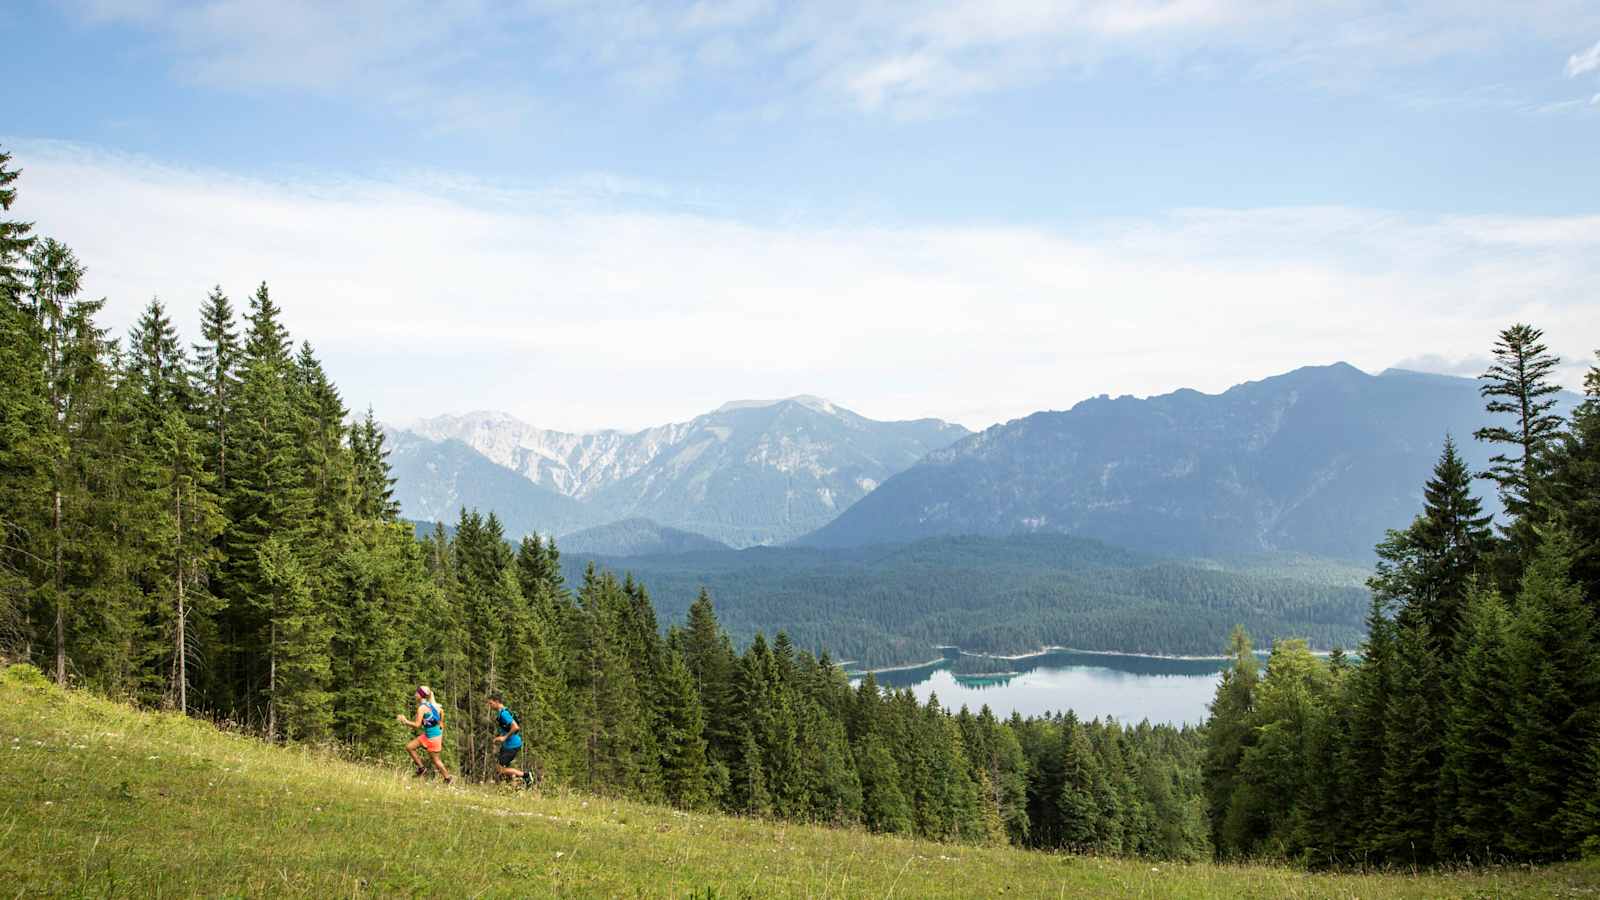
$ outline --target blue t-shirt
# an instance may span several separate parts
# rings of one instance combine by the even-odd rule
[[[511,727],[515,722],[515,717],[508,708],[503,708],[497,713],[496,722],[500,734],[506,734],[510,732]],[[522,745],[522,739],[520,731],[512,734],[501,745],[506,749],[516,749]]]
[[[442,718],[437,706],[431,702],[425,702],[421,704],[428,710],[424,715],[422,722],[425,736],[432,738],[440,737],[442,733]]]

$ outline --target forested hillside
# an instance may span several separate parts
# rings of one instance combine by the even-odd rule
[[[597,556],[672,555],[699,552],[715,552],[729,549],[726,545],[701,535],[661,525],[647,519],[628,519],[590,528],[564,536],[561,540],[561,546],[566,552]]]
[[[922,662],[937,655],[936,645],[956,645],[971,651],[1010,654],[1052,646],[1179,655],[1216,655],[1234,626],[1242,623],[1264,638],[1307,636],[1317,648],[1352,647],[1363,638],[1368,595],[1353,565],[1290,556],[1254,557],[1224,562],[1165,560],[1062,534],[934,538],[906,545],[853,548],[773,548],[621,558],[565,553],[567,579],[576,580],[589,560],[626,572],[647,585],[664,615],[681,616],[702,586],[716,596],[720,617],[741,644],[759,631],[783,628],[799,646],[828,649],[837,656],[865,666]]]

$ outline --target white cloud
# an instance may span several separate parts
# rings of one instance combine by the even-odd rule
[[[1590,72],[1600,70],[1600,41],[1597,41],[1594,46],[1585,51],[1571,55],[1567,61],[1565,69],[1566,74],[1569,78],[1574,77]]]
[[[757,109],[804,102],[894,113],[936,111],[983,94],[1129,59],[1162,71],[1181,66],[1304,80],[1348,90],[1381,73],[1469,53],[1477,59],[1515,39],[1565,40],[1575,31],[1600,28],[1600,6],[1586,0],[1406,0],[886,0],[864,3],[859,0],[691,0],[646,4],[631,0],[343,0],[72,0],[80,15],[90,22],[131,24],[162,36],[176,53],[181,73],[209,84],[356,94],[367,100],[416,94],[423,87],[475,96],[480,105],[515,94],[536,105],[544,85],[559,77],[597,73],[623,89],[669,90],[694,77],[714,82],[731,66],[744,66],[763,95],[750,101]],[[1595,67],[1599,46],[1568,60],[1569,75]],[[434,107],[426,102],[409,113],[426,117]]]
[[[1426,352],[1454,360],[1481,357],[1499,328],[1522,319],[1544,327],[1554,350],[1586,360],[1599,332],[1600,217],[1437,217],[1348,208],[1185,210],[1143,220],[1104,220],[1066,231],[1013,227],[760,226],[653,202],[641,209],[598,175],[577,188],[503,189],[465,179],[273,182],[170,167],[53,144],[10,142],[25,173],[17,212],[75,247],[89,266],[88,291],[109,296],[108,323],[123,330],[151,295],[161,295],[193,335],[193,311],[211,284],[220,282],[240,306],[256,282],[268,280],[296,336],[313,341],[353,405],[373,404],[388,419],[490,406],[555,427],[633,426],[682,419],[737,397],[816,393],[877,417],[942,415],[976,426],[1104,393],[1153,393],[1185,386],[1213,390],[1301,365],[1344,359],[1371,371]]]

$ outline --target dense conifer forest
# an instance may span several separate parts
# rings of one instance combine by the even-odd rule
[[[970,536],[928,538],[905,545],[856,548],[769,547],[640,557],[597,558],[593,560],[647,582],[662,612],[681,617],[700,588],[708,588],[716,599],[720,617],[737,642],[747,642],[757,631],[784,628],[799,647],[820,648],[862,667],[914,664],[928,660],[934,646],[954,645],[975,653],[1012,654],[1035,652],[1046,646],[1165,655],[1217,655],[1235,624],[1264,637],[1304,637],[1323,650],[1360,642],[1368,596],[1357,564],[1280,555],[1227,563],[1156,558],[1080,537],[1055,534],[1021,534],[1003,538]],[[563,557],[566,576],[575,583],[589,559],[569,552]]]
[[[1584,402],[1568,422],[1552,414],[1556,360],[1535,328],[1520,324],[1501,331],[1483,389],[1488,424],[1470,437],[1500,447],[1487,473],[1470,472],[1449,440],[1424,490],[1424,509],[1407,529],[1391,532],[1379,546],[1366,639],[1357,666],[1340,653],[1321,660],[1298,641],[1277,642],[1262,673],[1243,630],[1233,636],[1234,665],[1223,675],[1206,729],[1205,779],[1213,845],[1221,856],[1286,858],[1313,864],[1426,864],[1443,861],[1552,860],[1600,850],[1600,622],[1600,367],[1588,370]],[[1509,517],[1497,526],[1482,514],[1473,481],[1485,477],[1498,492]]]
[[[1569,424],[1543,413],[1551,363],[1535,331],[1519,325],[1502,335],[1484,438],[1508,448],[1492,472],[1512,516],[1497,532],[1476,511],[1469,474],[1447,447],[1417,523],[1382,544],[1362,662],[1312,657],[1303,642],[1279,641],[1262,675],[1241,632],[1209,724],[1201,729],[947,710],[865,680],[853,687],[826,654],[798,648],[785,632],[734,647],[706,594],[663,631],[645,585],[592,566],[569,581],[553,543],[531,537],[511,547],[495,514],[470,511],[420,539],[398,516],[383,434],[370,411],[354,419],[308,343],[296,346],[266,283],[238,308],[219,286],[202,301],[199,340],[184,341],[160,300],[152,300],[126,337],[113,336],[97,323],[105,301],[80,296],[85,266],[66,245],[11,217],[19,172],[0,156],[0,653],[33,662],[60,684],[231,723],[271,741],[335,744],[351,755],[398,760],[411,688],[428,683],[445,704],[446,761],[474,779],[493,774],[488,694],[502,692],[520,716],[541,782],[676,805],[946,839],[1174,858],[1276,855],[1315,863],[1569,856],[1594,843],[1600,828],[1600,681],[1593,604],[1600,567],[1600,374],[1590,374],[1590,400]]]

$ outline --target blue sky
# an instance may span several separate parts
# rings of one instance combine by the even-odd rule
[[[734,396],[820,393],[872,416],[942,415],[975,426],[1097,394],[1222,387],[1296,365],[1346,359],[1371,370],[1401,362],[1471,372],[1498,325],[1520,317],[1542,323],[1575,372],[1600,339],[1595,254],[1600,247],[1600,3],[1559,0],[1380,3],[1361,0],[1161,0],[645,3],[559,0],[311,3],[298,0],[20,0],[0,9],[0,74],[10,86],[0,136],[26,170],[20,211],[78,248],[120,326],[153,294],[187,314],[214,281],[240,299],[263,277],[282,294],[296,332],[317,344],[349,397],[391,419],[490,406],[554,427],[637,426],[695,414]]]

